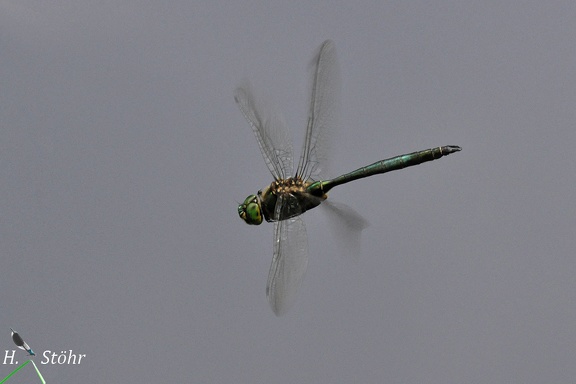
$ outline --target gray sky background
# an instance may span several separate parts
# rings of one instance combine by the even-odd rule
[[[0,336],[0,351],[13,348],[9,327],[14,327],[38,354],[35,360],[48,383],[155,382],[232,383],[569,383],[576,377],[576,219],[574,150],[576,142],[576,4],[572,1],[427,1],[241,2],[33,1],[0,1]],[[372,224],[362,234],[362,254],[358,257],[342,254],[320,208],[305,214],[310,246],[310,263],[298,302],[286,316],[276,318],[266,301],[265,288],[272,252],[272,224],[250,228],[237,217],[236,204],[272,181],[249,127],[233,101],[233,88],[248,78],[258,95],[268,97],[284,113],[298,153],[307,118],[308,64],[322,40],[334,39],[340,60],[342,87],[341,130],[334,135],[332,168],[337,175],[387,157],[440,145],[461,144],[463,151],[435,162],[341,186],[329,194],[332,200],[349,204]],[[88,355],[80,366],[41,365],[43,351],[71,350]],[[1,377],[16,366],[0,365]]]

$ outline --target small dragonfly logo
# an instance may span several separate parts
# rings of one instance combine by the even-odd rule
[[[43,384],[47,384],[46,383],[42,375],[38,369],[35,363],[32,359],[28,359],[9,374],[5,378],[0,380],[0,384],[4,383],[24,367],[30,363],[31,363],[35,370],[40,380]],[[11,328],[11,336],[14,343],[21,349],[27,352],[29,356],[35,356],[34,352],[18,333]],[[12,364],[12,360],[14,356],[15,351],[12,351],[12,356],[8,356],[8,349],[5,356],[4,363],[6,365],[6,360],[10,358],[10,364]],[[18,364],[17,360],[15,364]]]
[[[27,352],[31,356],[35,356],[34,352],[18,333],[11,328],[10,328],[12,332],[11,335],[14,342],[18,347],[19,348]]]

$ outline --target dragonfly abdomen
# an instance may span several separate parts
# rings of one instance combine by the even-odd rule
[[[327,193],[331,189],[336,186],[350,182],[355,180],[404,168],[435,160],[447,155],[461,150],[460,146],[442,146],[398,156],[391,158],[379,161],[369,165],[327,181],[321,181],[311,184],[308,190],[318,190],[323,193]]]

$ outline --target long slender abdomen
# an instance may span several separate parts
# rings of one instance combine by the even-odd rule
[[[456,146],[442,146],[398,156],[376,162],[372,164],[335,178],[331,180],[314,183],[309,187],[309,190],[316,189],[326,193],[335,186],[347,183],[355,180],[404,168],[420,164],[426,162],[438,159],[449,154],[460,151],[462,147]]]

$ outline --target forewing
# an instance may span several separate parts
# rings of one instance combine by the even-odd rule
[[[274,255],[269,273],[266,291],[269,302],[275,314],[279,316],[287,312],[296,300],[303,279],[307,268],[308,260],[308,245],[305,224],[299,216],[291,219],[280,221],[274,223]]]
[[[257,139],[262,154],[265,160],[267,166],[275,179],[283,179],[292,176],[293,166],[293,150],[291,138],[284,122],[280,115],[275,113],[270,116],[263,115],[263,109],[258,107],[249,84],[245,83],[237,88],[234,93],[235,100],[244,116],[249,123]]]
[[[338,116],[340,105],[340,73],[334,44],[331,40],[327,40],[321,46],[312,63],[313,71],[311,78],[311,96],[306,133],[297,172],[305,180],[312,178],[318,180],[325,176],[328,163],[329,137],[335,132],[338,124]]]

